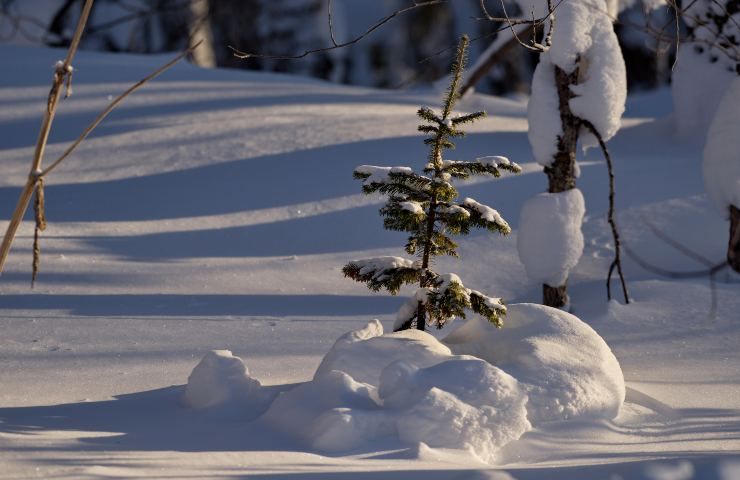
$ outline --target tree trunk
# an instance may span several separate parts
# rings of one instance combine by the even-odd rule
[[[559,307],[567,305],[569,301],[566,284],[557,287],[553,287],[543,283],[543,304],[548,306]]]
[[[573,115],[568,102],[573,96],[570,87],[578,82],[578,67],[570,74],[555,66],[555,80],[557,88],[562,131],[562,135],[558,137],[558,150],[552,164],[544,169],[548,177],[548,193],[559,193],[575,188],[576,184],[576,152],[580,123],[578,118]],[[543,305],[559,308],[568,304],[567,281],[558,286],[543,285]],[[558,255],[559,251],[552,254]]]
[[[740,209],[732,204],[729,208],[730,212],[730,231],[728,248],[727,253],[727,260],[731,268],[740,274]]]
[[[204,0],[191,0],[189,7],[190,11],[189,36],[189,48],[201,41],[202,45],[192,53],[192,60],[196,65],[207,68],[212,68],[216,66],[216,60],[214,50],[213,37],[211,29],[209,8],[210,1]]]

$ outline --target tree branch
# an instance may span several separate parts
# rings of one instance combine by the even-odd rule
[[[608,222],[610,225],[615,248],[615,256],[609,268],[606,281],[608,299],[611,300],[612,296],[611,291],[611,278],[614,270],[616,267],[620,281],[626,305],[630,303],[627,288],[622,269],[620,251],[620,239],[615,219],[615,180],[612,160],[610,154],[602,136],[591,122],[584,119],[580,119],[582,125],[586,127],[597,139],[606,161],[608,170],[609,180],[609,199]]]

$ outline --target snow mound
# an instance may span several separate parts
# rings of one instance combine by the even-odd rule
[[[338,339],[317,368],[313,379],[317,379],[335,370],[344,372],[357,381],[378,387],[382,370],[388,365],[396,361],[403,360],[420,367],[431,366],[450,357],[453,353],[431,335],[420,330],[407,330],[383,335],[383,328],[378,320],[373,320],[364,328],[347,333]]]
[[[510,305],[504,329],[497,329],[484,320],[470,320],[445,339],[448,347],[431,335],[414,329],[384,335],[382,325],[376,320],[339,338],[323,360],[312,380],[281,392],[276,398],[250,376],[244,363],[228,351],[212,351],[192,370],[184,399],[191,407],[237,407],[251,412],[252,418],[264,412],[258,421],[290,440],[315,451],[336,453],[376,448],[379,441],[401,444],[437,455],[447,450],[464,451],[482,462],[495,462],[502,447],[518,439],[539,422],[585,417],[614,418],[624,398],[624,382],[618,362],[602,339],[588,326],[569,313],[535,304]]]
[[[382,373],[379,393],[385,407],[400,409],[397,424],[399,438],[406,443],[423,443],[434,448],[451,448],[467,450],[483,461],[488,462],[495,460],[496,451],[505,444],[517,439],[532,427],[527,419],[526,403],[528,398],[515,379],[500,369],[482,360],[471,357],[455,357],[434,366],[421,369],[403,361],[390,364]]]
[[[345,451],[355,449],[376,438],[395,433],[395,420],[380,412],[380,405],[375,387],[356,381],[346,373],[334,370],[281,394],[261,418],[279,432],[287,435],[316,450],[323,451]]]
[[[569,272],[578,262],[582,254],[584,243],[581,227],[585,211],[584,197],[578,188],[559,193],[541,193],[526,201],[521,210],[517,244],[520,259],[531,281],[560,287],[566,280]]]
[[[730,204],[740,208],[740,160],[738,156],[740,149],[740,108],[740,77],[734,79],[720,104],[710,128],[704,153],[703,172],[706,189],[713,201],[726,217]]]
[[[465,450],[484,462],[494,461],[497,450],[531,429],[526,410],[527,395],[514,378],[500,369],[481,359],[464,356],[453,356],[450,350],[429,334],[414,330],[383,335],[379,322],[373,321],[365,327],[342,336],[326,356],[313,380],[280,394],[261,419],[276,430],[315,450],[329,452],[340,452],[358,449],[382,438],[394,439],[412,447],[422,444],[432,448]]]
[[[206,354],[190,374],[183,399],[185,405],[192,408],[231,407],[250,412],[256,416],[263,412],[271,400],[271,395],[262,387],[260,382],[250,376],[247,368],[240,357],[234,356],[230,350],[214,350]]]
[[[573,315],[553,308],[532,304],[510,304],[504,328],[497,329],[483,320],[471,319],[443,340],[455,353],[473,355],[499,367],[518,380],[530,398],[527,407],[529,421],[536,426],[542,422],[582,418],[614,418],[623,402],[625,394],[624,378],[618,361],[602,338],[589,326]]]

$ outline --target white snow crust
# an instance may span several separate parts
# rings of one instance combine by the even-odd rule
[[[704,152],[703,173],[706,190],[716,205],[725,216],[729,215],[728,208],[732,204],[740,209],[740,77],[735,77],[720,104],[710,128]]]
[[[585,211],[585,205],[582,193],[577,189],[572,189],[559,193],[541,193],[527,200],[521,208],[517,245],[519,256],[531,281],[556,286],[562,285],[568,277],[568,273],[578,262],[582,254],[584,243],[581,227]]]
[[[496,328],[484,320],[475,318],[465,323],[445,338],[444,342],[454,353],[472,355],[499,367],[517,379],[529,396],[527,407],[529,421],[536,426],[544,422],[582,418],[615,418],[625,398],[624,378],[618,361],[604,340],[589,326],[573,315],[557,309],[535,304],[514,304],[509,306],[503,328]]]

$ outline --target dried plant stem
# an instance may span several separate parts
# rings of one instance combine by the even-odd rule
[[[80,143],[85,140],[90,133],[128,96],[140,88],[147,83],[163,73],[202,44],[203,39],[193,46],[182,52],[170,61],[153,72],[130,87],[111,102],[88,126],[80,135],[65,151],[62,155],[46,168],[37,175],[43,177],[47,175],[52,171],[73,152]]]
[[[12,216],[1,245],[0,246],[0,273],[2,273],[11,246],[34,191],[37,183],[49,135],[63,87],[68,74],[71,74],[71,64],[79,45],[94,0],[86,0],[81,13],[76,29],[64,61],[56,66],[55,72],[36,146],[29,174]]]
[[[47,108],[38,141],[31,170],[24,186],[0,247],[0,274],[2,272],[13,241],[27,208],[40,180],[51,172],[75,150],[79,145],[103,120],[122,101],[129,95],[151,80],[162,74],[180,60],[195,50],[202,42],[198,42],[129,88],[110,103],[67,149],[64,153],[44,170],[41,164],[49,133],[64,82],[66,77],[55,73],[54,82],[51,90]],[[66,72],[77,48],[86,19],[93,0],[87,0],[78,28],[75,35],[78,41],[73,40],[67,58],[62,65],[57,67],[57,72],[62,69]],[[38,229],[38,224],[34,242],[34,272],[38,271]]]

